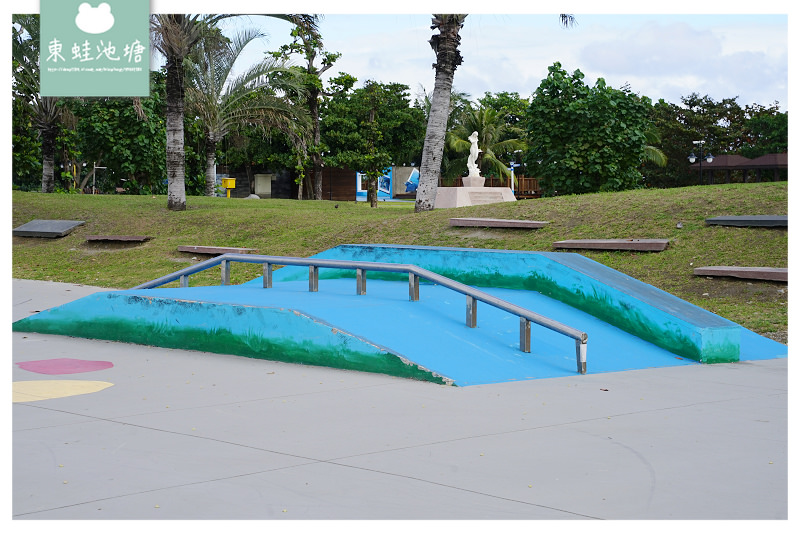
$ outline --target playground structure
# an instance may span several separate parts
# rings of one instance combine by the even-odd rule
[[[308,259],[244,254],[224,254],[125,291],[103,291],[15,322],[12,329],[129,342],[381,373],[444,384],[467,385],[568,375],[612,371],[645,367],[724,362],[785,356],[787,347],[577,254],[380,245],[341,245]],[[264,275],[241,285],[230,285],[230,269],[237,262],[262,263]],[[190,287],[190,275],[216,266],[221,268],[219,287]],[[466,298],[466,306],[454,305],[453,296]],[[366,294],[367,275],[370,279],[370,293]],[[478,322],[478,302],[483,310]],[[273,272],[273,265],[285,265]]]

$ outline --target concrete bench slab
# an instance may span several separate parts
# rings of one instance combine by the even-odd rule
[[[788,227],[788,215],[749,215],[747,216],[721,216],[706,219],[706,223],[710,225],[719,225],[745,227]]]
[[[177,250],[181,252],[196,253],[214,255],[221,255],[227,253],[245,254],[257,251],[256,249],[233,247],[194,246],[185,246],[178,246]]]
[[[718,266],[709,266],[705,267],[699,267],[694,269],[694,274],[698,276],[724,276],[748,279],[779,281],[788,282],[788,268],[754,267]]]
[[[85,221],[69,220],[55,220],[35,219],[12,230],[12,236],[30,237],[56,238],[65,236],[79,226],[85,224]]]
[[[567,249],[590,249],[613,250],[655,251],[663,251],[669,243],[669,239],[577,239],[575,240],[566,240],[553,243],[554,248]]]
[[[549,222],[540,221],[518,220],[483,218],[452,218],[449,220],[450,226],[461,227],[481,227],[512,228],[537,229],[544,226]]]
[[[125,242],[144,242],[152,238],[148,236],[130,235],[86,235],[86,241],[102,241]]]

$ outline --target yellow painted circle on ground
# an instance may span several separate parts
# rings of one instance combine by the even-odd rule
[[[54,399],[98,392],[114,385],[113,383],[98,381],[70,380],[37,380],[35,381],[21,381],[13,382],[12,386],[13,398],[13,403],[26,402],[30,402],[50,399]]]

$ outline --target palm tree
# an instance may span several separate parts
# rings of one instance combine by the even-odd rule
[[[462,57],[458,48],[460,41],[460,32],[467,14],[434,14],[431,28],[439,31],[438,35],[433,35],[429,42],[436,55],[436,62],[433,66],[436,72],[434,85],[420,168],[420,178],[415,205],[415,212],[433,210],[444,149],[445,135],[449,113],[451,92],[455,70],[462,62]]]
[[[453,160],[450,169],[450,174],[445,177],[455,177],[462,174],[467,167],[466,163],[471,143],[468,138],[472,132],[478,132],[478,146],[482,151],[477,158],[477,164],[483,175],[496,175],[503,181],[512,177],[508,164],[503,162],[500,158],[506,158],[510,159],[515,151],[527,149],[526,143],[521,139],[522,133],[521,129],[506,122],[506,113],[501,113],[490,107],[479,106],[475,108],[469,105],[462,115],[458,124],[450,131],[446,133],[447,146],[456,154],[465,154],[461,157]]]
[[[298,78],[291,69],[273,59],[265,59],[238,76],[232,77],[234,64],[246,46],[255,39],[264,36],[256,30],[245,30],[234,36],[231,42],[220,45],[201,41],[190,58],[197,57],[196,61],[187,61],[187,78],[191,83],[186,92],[188,108],[201,119],[205,129],[206,141],[206,196],[214,196],[216,183],[216,146],[231,131],[238,126],[248,124],[257,124],[263,127],[274,127],[283,131],[296,133],[295,138],[303,135],[302,129],[307,121],[301,111],[280,95],[290,93],[300,93],[302,89]]]
[[[460,40],[459,32],[467,15],[456,15],[434,14],[431,29],[438,29],[441,33],[432,37],[429,41],[436,55],[437,62],[433,65],[436,71],[435,83],[432,97],[431,108],[420,167],[420,179],[415,206],[415,212],[433,210],[444,147],[450,96],[455,70],[463,62],[458,47]],[[561,14],[559,18],[563,27],[570,27],[576,23],[573,15]]]
[[[470,94],[453,88],[451,91],[449,110],[447,125],[447,130],[452,129],[457,124],[459,119],[465,110],[470,104]],[[431,96],[420,83],[419,91],[416,96],[415,107],[422,109],[426,122],[429,119],[431,106]]]
[[[168,194],[167,207],[171,210],[180,211],[186,208],[183,116],[184,110],[184,61],[192,49],[203,37],[207,29],[212,28],[222,19],[234,16],[225,14],[213,15],[156,14],[151,16],[151,34],[152,46],[165,57],[167,74],[166,85],[166,161],[168,185]],[[267,15],[311,28],[315,30],[317,18],[311,15]]]
[[[649,127],[645,132],[645,137],[647,144],[644,148],[643,158],[645,162],[649,162],[654,164],[659,167],[665,167],[667,164],[667,157],[664,152],[655,146],[654,145],[661,142],[660,136],[654,124],[650,123]]]
[[[62,109],[56,97],[42,97],[39,93],[40,16],[27,14],[29,15],[13,15],[12,36],[12,67],[13,81],[12,90],[16,98],[23,100],[32,108],[35,124],[39,132],[42,148],[42,184],[41,189],[43,193],[53,193],[55,184],[54,167],[56,138]]]
[[[170,210],[181,211],[186,209],[185,181],[184,122],[184,61],[190,52],[203,36],[204,30],[220,21],[224,15],[205,16],[200,15],[166,14],[153,14],[151,18],[151,34],[152,46],[166,58],[166,160],[168,193],[167,206]]]

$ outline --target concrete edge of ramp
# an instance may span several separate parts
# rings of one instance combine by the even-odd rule
[[[179,349],[187,349],[287,362],[377,373],[449,385],[455,385],[453,380],[421,366],[394,352],[309,315],[293,309],[222,304],[145,296],[118,291],[96,293],[57,307],[43,311],[13,323],[12,330],[116,341]]]

